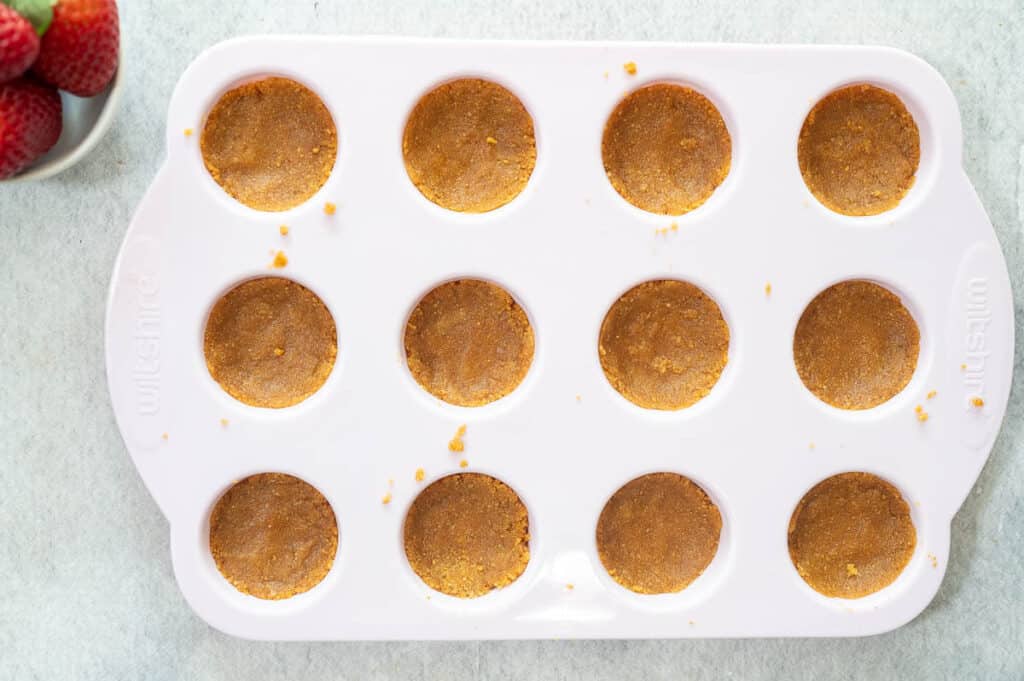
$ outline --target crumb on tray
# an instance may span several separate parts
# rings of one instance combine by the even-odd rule
[[[455,435],[448,444],[449,451],[454,452],[463,452],[465,448],[465,444],[462,438],[463,438],[467,431],[467,427],[464,423],[457,430]]]

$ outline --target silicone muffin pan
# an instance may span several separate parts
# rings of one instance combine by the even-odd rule
[[[911,54],[885,48],[598,43],[468,42],[366,38],[256,37],[228,41],[201,54],[182,76],[170,102],[165,162],[138,208],[114,268],[106,321],[106,368],[117,421],[135,465],[169,523],[174,572],[186,600],[205,621],[228,633],[254,639],[455,639],[812,636],[858,636],[891,630],[918,615],[933,597],[946,570],[952,520],[984,464],[999,430],[1011,383],[1014,325],[1007,270],[994,231],[962,168],[958,106],[944,80]],[[403,162],[403,130],[418,100],[439,85],[464,76],[496,82],[516,96],[533,120],[537,156],[524,191],[493,211],[464,214],[433,203],[415,187]],[[207,114],[225,91],[268,75],[295,79],[320,97],[337,127],[337,156],[327,181],[303,204],[280,213],[247,208],[221,188],[204,166],[200,140]],[[240,282],[266,275],[286,277],[317,294],[337,327],[337,358],[326,382],[307,399],[286,408],[249,407],[220,388],[204,361],[204,328],[215,301]],[[639,283],[660,279],[688,281],[716,303],[728,328],[728,362],[709,394],[682,410],[646,409],[623,397],[604,375],[598,349],[602,323],[615,300]],[[703,205],[679,217],[636,208],[613,188],[602,161],[602,136],[609,117],[626,95],[647,84],[668,82],[696,89],[720,112],[731,141],[729,172]],[[534,333],[533,359],[519,387],[483,407],[454,406],[422,389],[407,365],[402,337],[413,308],[435,286],[466,277],[498,283],[523,308]],[[220,574],[210,549],[210,511],[233,482],[263,471],[292,474],[321,492],[337,518],[337,553],[325,578],[306,592],[276,601],[246,595]],[[815,103],[842,86],[871,83],[898,96],[920,129],[920,160],[913,186],[896,207],[866,218],[838,214],[816,199],[802,178],[797,152],[801,128]],[[919,355],[909,384],[873,409],[845,410],[827,405],[803,385],[794,361],[794,331],[808,303],[834,283],[851,279],[877,282],[900,298],[920,331]],[[413,571],[403,546],[403,524],[411,503],[429,483],[456,472],[485,472],[515,490],[529,514],[529,561],[518,580],[474,599],[434,591]],[[909,561],[892,584],[861,598],[829,598],[804,582],[787,549],[790,519],[806,492],[833,474],[871,472],[891,484],[906,500],[917,537]],[[623,587],[604,570],[594,536],[604,505],[625,483],[650,472],[678,473],[695,482],[719,510],[721,529],[713,559],[694,581],[677,593],[641,594]],[[462,424],[464,451],[453,454],[448,445]]]

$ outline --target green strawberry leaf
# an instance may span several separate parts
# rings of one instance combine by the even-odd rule
[[[0,1],[9,6],[26,18],[34,27],[38,35],[42,36],[49,27],[53,17],[53,8],[56,4],[58,0],[0,0]]]

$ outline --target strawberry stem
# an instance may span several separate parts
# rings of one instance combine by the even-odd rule
[[[38,35],[42,36],[50,26],[53,18],[53,8],[58,0],[0,0],[0,3],[6,4],[20,14],[30,22]]]

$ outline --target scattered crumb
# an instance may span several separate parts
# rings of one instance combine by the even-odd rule
[[[970,399],[971,405],[977,408],[982,408],[985,404],[983,398],[976,396]]]
[[[846,569],[847,575],[851,577],[859,575],[859,572],[854,563],[846,563]]]
[[[814,449],[815,451],[816,446],[814,442],[810,442],[809,445],[809,449],[813,451]]]
[[[673,221],[670,226],[671,231],[676,232],[677,232],[679,228],[677,222]]]
[[[637,66],[635,62],[629,61],[624,64],[623,67],[626,73],[630,75],[635,75],[637,72]]]
[[[425,470],[422,468],[418,468],[415,473],[415,480],[418,482],[422,482],[425,477]]]
[[[937,558],[935,555],[929,552],[927,555],[927,557],[931,564],[933,568],[937,568],[937,562],[938,564]]]
[[[185,127],[184,132],[185,137],[191,137],[194,133],[194,132],[193,128],[186,128]]]
[[[608,71],[604,71],[603,75],[604,79],[608,79],[609,75],[609,73]]]
[[[280,225],[279,230],[280,235],[283,236],[287,236],[289,233],[289,227],[286,225]]]
[[[165,433],[162,433],[161,438],[162,440],[166,441],[169,439],[169,435],[167,432],[163,432]]]
[[[280,357],[281,355],[282,357],[285,352],[283,348],[274,348],[274,355]]]
[[[469,465],[467,460],[466,459],[462,459],[459,463],[459,467],[461,468],[465,468]]]
[[[393,478],[389,478],[388,481],[388,485],[389,487],[393,487],[394,483],[394,479]]]
[[[486,142],[491,145],[495,145],[498,143],[497,142],[496,138],[489,136],[486,138]]]
[[[695,625],[695,621],[691,619],[692,620],[688,620],[688,624],[691,626],[693,626]]]
[[[566,590],[572,591],[574,588],[574,584],[570,583],[567,583],[565,586]]]
[[[431,595],[427,594],[429,595],[426,595],[426,600],[431,600]]]
[[[772,286],[770,282],[767,282],[764,287],[764,291],[766,296],[770,296],[772,292]]]
[[[582,398],[580,394],[576,394],[575,397],[576,402],[581,402]]]
[[[963,371],[964,371],[968,368],[967,367],[966,363],[962,363],[960,366],[960,370]]]
[[[228,419],[226,418],[221,418],[220,421],[220,425],[223,427],[227,427],[230,423]]]
[[[917,417],[918,421],[922,423],[926,422],[929,418],[929,414],[922,410],[917,413]]]
[[[932,399],[937,396],[937,392],[936,390],[932,390],[927,393],[926,398],[927,399]]]
[[[288,264],[288,260],[285,254],[281,251],[277,251],[271,264],[272,268],[284,268]]]
[[[337,206],[332,202],[326,202],[324,206],[324,213],[329,216],[333,216],[336,212]]]
[[[467,426],[464,424],[458,428],[454,437],[448,444],[449,451],[454,452],[463,452],[465,448],[463,438],[467,430]]]
[[[392,500],[392,495],[390,491],[389,491],[382,497],[381,502],[381,503],[385,505],[389,504]]]

